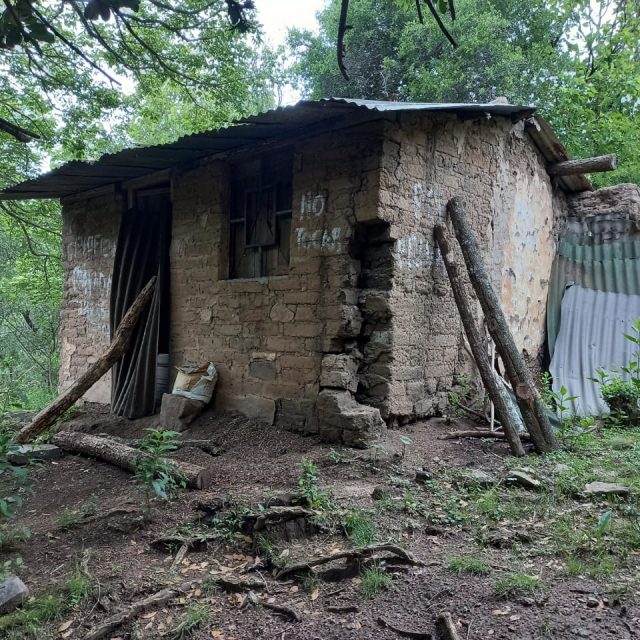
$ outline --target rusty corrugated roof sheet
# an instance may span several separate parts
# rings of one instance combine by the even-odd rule
[[[208,157],[243,149],[275,139],[303,134],[313,125],[323,124],[337,128],[349,126],[349,115],[370,112],[373,120],[376,113],[416,111],[444,112],[470,116],[484,114],[515,119],[529,118],[527,131],[548,162],[557,162],[570,157],[546,122],[539,118],[531,118],[535,107],[496,103],[480,104],[389,102],[340,98],[328,98],[316,101],[301,101],[294,105],[275,109],[240,120],[227,127],[182,137],[174,142],[155,146],[131,148],[116,153],[104,155],[95,162],[72,161],[36,178],[0,190],[0,200],[15,200],[61,198],[104,186],[144,176],[157,171],[196,161]],[[581,191],[592,188],[584,176],[569,176],[559,179],[562,186],[569,191]]]

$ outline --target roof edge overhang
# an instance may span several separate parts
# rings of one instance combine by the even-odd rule
[[[512,121],[525,121],[526,131],[547,162],[552,163],[568,159],[569,155],[544,118],[534,117],[535,107],[495,103],[484,104],[391,102],[340,98],[328,98],[316,101],[303,100],[294,105],[278,108],[240,120],[227,127],[182,137],[171,143],[153,146],[126,149],[116,153],[104,155],[94,162],[71,161],[47,173],[0,191],[0,200],[63,199],[80,197],[84,194],[96,194],[113,185],[127,185],[145,177],[175,168],[194,166],[202,162],[228,158],[255,151],[256,147],[268,147],[280,141],[284,144],[332,131],[382,119],[394,119],[398,113],[411,112],[450,113],[464,119],[491,116],[508,118]],[[558,179],[559,186],[568,191],[583,191],[592,188],[585,176],[567,176]]]

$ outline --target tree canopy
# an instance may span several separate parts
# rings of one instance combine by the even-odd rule
[[[291,30],[288,41],[298,59],[294,70],[306,94],[312,97],[331,95],[394,100],[481,102],[504,96],[514,103],[535,104],[547,116],[573,154],[579,157],[615,152],[620,156],[619,170],[613,173],[594,176],[595,185],[624,181],[640,182],[640,163],[636,154],[640,133],[640,55],[639,50],[640,4],[639,0],[567,1],[548,2],[541,0],[523,3],[512,0],[456,0],[456,20],[448,25],[459,46],[454,49],[434,21],[418,19],[414,4],[397,0],[350,0],[349,22],[352,28],[345,35],[344,62],[351,80],[344,79],[335,63],[335,46],[342,2],[333,0],[319,16],[320,34]]]

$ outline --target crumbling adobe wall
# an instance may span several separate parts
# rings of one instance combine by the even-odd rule
[[[607,216],[618,217],[622,219],[640,220],[640,186],[632,183],[625,183],[603,188],[593,191],[588,191],[572,195],[569,199],[569,214],[574,217]]]
[[[520,126],[501,118],[462,121],[450,116],[428,117],[423,114],[403,114],[397,123],[387,125],[382,164],[379,216],[390,223],[390,236],[393,240],[394,277],[388,303],[393,315],[390,335],[392,356],[381,413],[389,423],[432,414],[443,407],[447,392],[453,385],[456,374],[468,369],[460,322],[444,268],[433,241],[433,229],[436,222],[446,222],[446,202],[455,195],[464,196],[473,227],[482,246],[506,316],[519,347],[535,358],[544,342],[545,310],[548,279],[556,247],[556,229],[554,223],[554,198],[563,198],[553,191],[542,160]]]
[[[61,314],[59,389],[64,390],[93,364],[110,343],[109,320],[109,306],[114,257],[122,211],[121,196],[112,192],[88,200],[63,202],[62,225],[64,284]],[[111,377],[109,372],[83,396],[88,401],[106,403],[110,402],[111,386]]]
[[[356,210],[374,217],[377,200],[382,125],[373,123],[299,142],[294,149],[293,208],[289,275],[251,279],[227,279],[227,244],[229,209],[229,168],[224,162],[211,162],[173,177],[173,227],[171,251],[171,363],[213,361],[220,373],[215,406],[308,432],[322,431],[327,439],[351,441],[367,426],[384,427],[377,410],[357,404],[347,374],[352,365],[344,360],[357,356],[357,340],[362,325],[357,292],[360,263],[349,254]],[[369,422],[363,425],[363,414],[368,414]]]

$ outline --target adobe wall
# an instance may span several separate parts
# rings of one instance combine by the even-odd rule
[[[482,246],[506,316],[519,348],[535,360],[544,342],[547,286],[556,246],[554,207],[564,209],[563,197],[554,191],[536,150],[519,126],[505,119],[462,121],[449,117],[427,118],[419,114],[404,114],[397,124],[388,124],[382,164],[380,199],[380,217],[389,222],[393,261],[393,286],[388,295],[388,305],[393,315],[390,334],[392,357],[387,365],[387,385],[380,388],[387,397],[379,404],[384,418],[393,421],[433,414],[443,403],[454,382],[456,374],[468,370],[461,326],[444,267],[433,240],[433,228],[437,221],[446,222],[446,202],[455,195],[464,196],[473,227]]]
[[[171,286],[172,290],[171,363],[213,361],[220,373],[215,405],[302,431],[318,432],[317,400],[321,385],[337,391],[320,397],[321,414],[350,412],[357,424],[360,413],[368,414],[370,427],[384,427],[377,410],[358,406],[349,387],[353,385],[353,375],[343,370],[344,361],[330,356],[357,350],[357,339],[362,323],[356,300],[360,264],[349,255],[355,211],[376,210],[382,130],[381,124],[368,124],[345,131],[340,131],[300,143],[294,148],[293,208],[289,275],[250,279],[227,279],[227,240],[229,211],[228,166],[221,162],[207,164],[173,178],[173,229],[171,251]],[[351,423],[344,418],[326,438],[348,440]],[[354,429],[361,432],[360,422]]]
[[[62,226],[64,285],[61,312],[59,390],[64,390],[83,373],[109,345],[109,306],[113,264],[122,210],[121,196],[111,193],[82,201],[63,203]],[[91,402],[109,403],[110,399],[111,377],[109,372],[85,394],[84,399]]]

